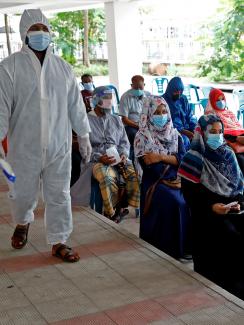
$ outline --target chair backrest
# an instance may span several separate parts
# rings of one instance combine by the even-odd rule
[[[210,92],[213,87],[209,86],[202,86],[198,89],[198,93],[201,105],[204,110],[204,112],[206,108],[208,103],[209,98],[209,94]]]
[[[157,95],[161,95],[160,96],[164,94],[168,84],[168,79],[165,77],[157,77],[152,80],[152,93],[154,93],[154,86],[156,83],[157,91]]]
[[[206,108],[208,103],[208,98],[203,98],[201,99],[200,100],[201,106],[202,106],[204,110],[204,112]]]
[[[211,90],[213,87],[209,86],[204,86],[199,89],[202,91],[203,95],[204,98],[208,98],[209,96],[209,94]]]
[[[234,89],[232,93],[234,98],[234,100],[237,106],[237,109],[242,110],[244,110],[244,88],[236,88],[238,89]]]
[[[184,89],[183,94],[187,97],[189,104],[190,107],[194,115],[198,118],[203,114],[202,110],[204,109],[202,103],[200,99],[199,93],[200,89],[199,87],[192,84],[186,84],[188,85],[184,85]]]
[[[237,112],[237,117],[239,121],[243,126],[244,128],[244,89],[242,88],[236,88],[238,89],[234,89],[232,93],[233,94],[233,98],[236,106]]]
[[[199,87],[192,84],[187,84],[189,85],[184,85],[184,89],[183,93],[187,98],[189,102],[195,103],[199,102],[200,99],[199,94]]]

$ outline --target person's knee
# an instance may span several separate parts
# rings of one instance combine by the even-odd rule
[[[93,169],[93,176],[99,183],[100,184],[104,182],[111,183],[115,182],[114,181],[117,177],[116,173],[113,167],[111,166],[105,165],[101,163],[99,163],[95,165]]]
[[[96,163],[93,167],[92,173],[94,178],[99,182],[102,181],[103,177],[104,179],[104,174],[103,169],[104,165],[101,163]]]
[[[52,204],[62,204],[68,201],[70,201],[70,188],[68,182],[66,185],[66,182],[53,182],[43,186],[44,201],[47,203]]]

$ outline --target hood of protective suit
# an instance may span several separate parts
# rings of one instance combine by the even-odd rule
[[[43,14],[40,9],[27,9],[26,11],[25,9],[21,17],[20,24],[20,32],[21,38],[24,44],[26,38],[27,32],[31,26],[35,24],[40,23],[44,25],[48,28],[49,32],[51,32],[51,29],[48,20]]]
[[[176,91],[180,91],[178,90],[182,91],[184,90],[184,86],[182,81],[180,77],[176,77],[172,78],[169,82],[169,83],[165,92],[165,96],[166,95],[171,98],[173,94]]]

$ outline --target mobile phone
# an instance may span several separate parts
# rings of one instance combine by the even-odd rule
[[[238,204],[238,201],[233,201],[235,202],[232,202],[223,206],[226,208],[230,208]]]

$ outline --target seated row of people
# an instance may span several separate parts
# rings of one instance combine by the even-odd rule
[[[183,93],[184,87],[183,83],[180,77],[175,77],[171,79],[163,96],[169,106],[174,127],[179,131],[182,136],[185,148],[189,150],[191,140],[193,136],[193,132],[197,122],[196,118],[193,113],[186,97]],[[119,113],[125,126],[126,132],[131,145],[131,150],[130,159],[134,159],[133,149],[134,139],[139,127],[140,116],[143,108],[143,99],[151,95],[149,92],[144,90],[145,83],[143,77],[139,75],[134,75],[131,80],[131,89],[125,92],[121,97],[119,108]]]
[[[92,162],[82,170],[81,175],[89,175],[85,183],[88,184],[92,176],[99,182],[104,206],[104,214],[113,219],[117,217],[118,209],[125,208],[128,204],[137,207],[140,201],[141,216],[140,223],[140,237],[175,258],[186,257],[193,255],[194,269],[223,287],[240,297],[244,297],[243,284],[243,270],[241,259],[244,225],[241,213],[244,207],[243,192],[243,176],[233,151],[225,142],[223,135],[230,131],[226,122],[222,122],[218,109],[222,94],[215,95],[216,89],[210,93],[210,105],[216,109],[216,114],[209,110],[207,115],[201,117],[195,130],[190,149],[186,154],[186,142],[183,138],[185,130],[191,132],[187,127],[176,129],[171,118],[170,108],[164,98],[155,96],[143,95],[140,118],[138,122],[138,130],[135,135],[133,150],[134,150],[136,171],[141,177],[141,187],[140,192],[137,175],[131,163],[128,159],[129,144],[121,118],[111,114],[111,96],[106,97],[109,93],[109,89],[105,87],[98,87],[94,92],[94,111],[88,113],[92,131],[90,136],[93,149]],[[72,188],[73,202],[81,197],[81,190],[84,185],[84,179],[80,179]],[[114,159],[105,154],[111,146],[116,148],[123,162],[122,167],[117,165]],[[235,140],[241,140],[242,132],[235,136]],[[174,99],[174,107],[183,107],[175,104],[181,97]],[[190,113],[188,121],[193,121]],[[223,270],[227,270],[227,274]]]
[[[197,121],[188,102],[187,97],[183,94],[184,86],[180,77],[175,77],[171,79],[163,96],[169,106],[174,126],[181,134],[183,139],[186,150],[189,150],[190,142],[193,136],[193,132]],[[136,75],[131,78],[131,88],[124,93],[121,97],[119,107],[119,114],[121,117],[131,146],[130,157],[132,160],[134,159],[133,150],[134,139],[139,127],[139,122],[144,98],[152,94],[144,89],[145,85],[143,76],[139,75]],[[91,103],[94,86],[92,76],[88,74],[85,74],[81,76],[82,85],[84,89],[81,92],[87,111],[88,113],[91,109]]]

